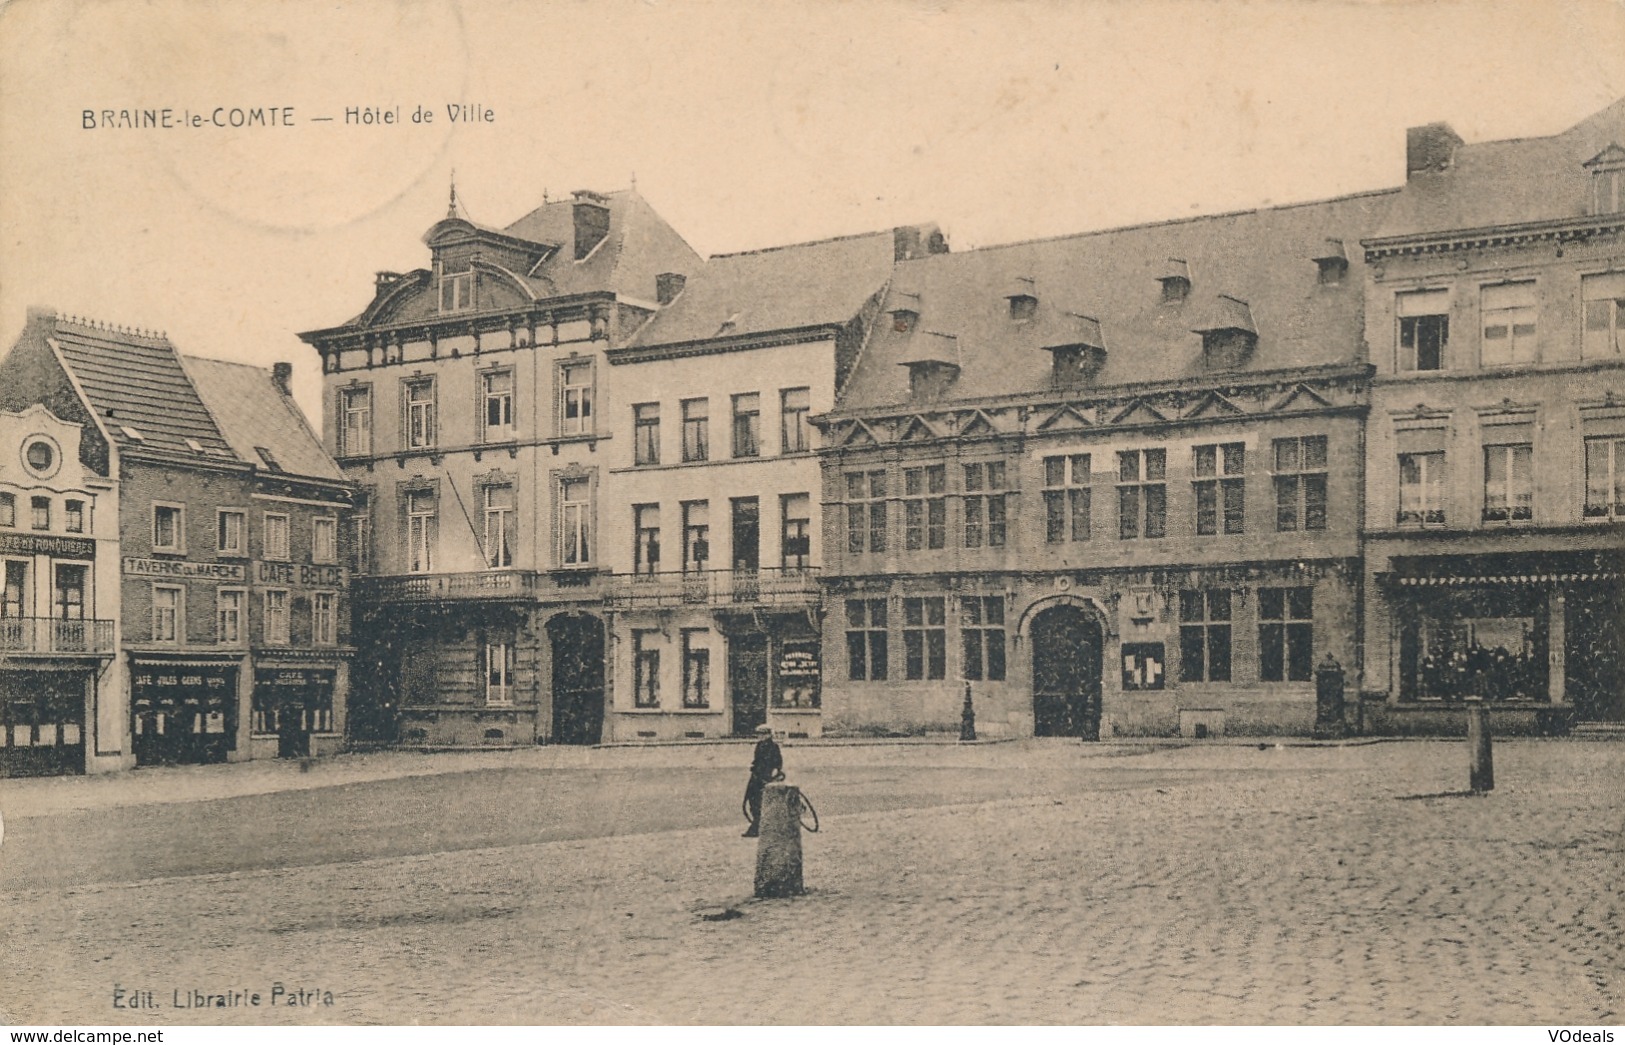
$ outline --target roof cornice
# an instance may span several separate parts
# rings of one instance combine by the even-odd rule
[[[611,365],[618,365],[784,346],[838,336],[846,324],[825,323],[775,331],[706,338],[680,342],[622,347],[607,349],[604,356]]]
[[[1500,226],[1447,230],[1368,238],[1361,241],[1367,263],[1391,256],[1450,252],[1457,250],[1504,246],[1530,242],[1583,240],[1593,236],[1617,233],[1625,229],[1625,212],[1605,215],[1591,215],[1574,218],[1544,220]]]

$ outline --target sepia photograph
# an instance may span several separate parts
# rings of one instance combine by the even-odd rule
[[[1527,1028],[1528,1040],[1609,1042],[1625,1015],[1625,13],[1617,0],[1079,0],[255,0],[10,0],[0,16],[0,1018],[39,1041],[164,1041],[162,1028],[419,1027],[1151,1027]],[[74,1038],[68,1028],[125,1027],[125,1039]]]

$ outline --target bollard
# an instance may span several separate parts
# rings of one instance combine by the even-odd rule
[[[1316,719],[1313,729],[1314,736],[1321,738],[1340,738],[1346,734],[1344,698],[1345,672],[1329,650],[1324,661],[1315,669],[1316,695]]]
[[[798,787],[775,782],[766,786],[762,800],[754,896],[758,898],[785,898],[803,893],[802,862],[800,827],[801,800]]]
[[[1468,698],[1467,715],[1467,733],[1470,761],[1470,790],[1476,793],[1484,793],[1493,790],[1494,784],[1491,735],[1488,719],[1488,710],[1480,698]]]
[[[961,726],[959,739],[963,742],[972,742],[977,740],[971,684],[967,681],[964,686],[964,699],[962,707]]]

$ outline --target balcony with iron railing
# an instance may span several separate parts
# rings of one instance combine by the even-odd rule
[[[579,597],[595,595],[600,572],[586,570],[562,570],[547,572],[528,570],[497,569],[479,571],[378,576],[356,576],[353,581],[353,594],[358,601],[378,603],[517,601],[549,597]]]
[[[780,568],[747,568],[677,572],[645,572],[613,575],[607,599],[612,606],[623,609],[665,607],[686,605],[741,608],[776,607],[799,609],[817,606],[820,597],[819,570],[815,567],[784,567]]]
[[[105,656],[114,653],[114,622],[110,620],[41,618],[35,617],[0,617],[0,655],[79,656]]]

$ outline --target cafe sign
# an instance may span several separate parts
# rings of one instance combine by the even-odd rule
[[[64,558],[91,559],[95,557],[95,543],[93,539],[26,534],[2,534],[0,538],[0,553],[23,555],[47,555]]]
[[[127,556],[123,558],[123,571],[126,575],[181,579],[197,578],[231,582],[242,582],[245,578],[245,569],[241,563],[200,562],[181,560],[160,560]]]

